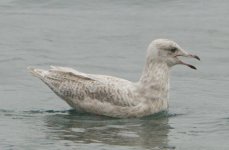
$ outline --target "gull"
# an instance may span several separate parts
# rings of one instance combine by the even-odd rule
[[[197,69],[192,65],[184,62],[180,60],[180,56],[193,58],[200,60],[198,56],[189,53],[183,49],[175,42],[167,39],[156,39],[149,44],[147,51],[146,60],[141,77],[137,82],[133,82],[123,79],[111,76],[104,75],[90,74],[83,73],[68,67],[63,67],[51,66],[51,69],[47,70],[39,69],[28,67],[29,71],[36,77],[40,79],[57,95],[79,112],[84,112],[118,118],[132,118],[148,116],[168,109],[169,77],[170,71],[172,67],[178,64],[185,65],[193,69]]]

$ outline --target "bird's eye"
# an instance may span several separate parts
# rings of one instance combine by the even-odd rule
[[[169,50],[173,53],[177,51],[177,49],[178,48],[174,47]]]

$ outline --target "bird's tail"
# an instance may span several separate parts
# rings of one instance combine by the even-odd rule
[[[32,75],[41,79],[43,79],[47,73],[48,71],[40,69],[38,69],[31,67],[29,67],[27,68]]]

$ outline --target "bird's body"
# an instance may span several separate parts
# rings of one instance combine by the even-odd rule
[[[150,115],[167,109],[168,105],[169,77],[169,72],[170,66],[163,61],[155,57],[151,57],[152,50],[152,46],[149,46],[147,56],[146,64],[143,71],[141,78],[138,82],[133,82],[123,79],[115,77],[110,76],[100,75],[86,74],[75,70],[71,68],[61,67],[54,67],[52,66],[50,70],[35,69],[31,68],[29,69],[31,73],[35,76],[39,78],[53,90],[57,95],[63,99],[72,107],[79,111],[119,118],[140,117]]]
[[[99,75],[85,74],[77,71],[70,68],[58,67],[53,67],[49,70],[34,69],[30,68],[30,70],[33,74],[41,79],[45,83],[60,97],[66,101],[69,105],[77,110],[77,111],[93,113],[95,114],[121,118],[132,117],[139,117],[149,115],[167,109],[167,98],[160,99],[161,95],[158,91],[160,89],[160,85],[156,86],[151,85],[145,86],[140,82],[136,82],[136,83],[126,80],[110,76]],[[166,91],[168,91],[167,83],[165,83]],[[156,94],[152,96],[151,92]]]

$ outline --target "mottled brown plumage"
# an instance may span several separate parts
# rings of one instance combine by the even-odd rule
[[[127,80],[110,76],[86,74],[75,70],[71,68],[51,66],[51,70],[47,70],[29,68],[30,72],[35,76],[39,78],[53,90],[57,95],[63,99],[72,107],[79,111],[87,112],[102,115],[121,118],[136,117],[140,117],[153,114],[168,108],[168,104],[169,76],[169,71],[172,66],[178,64],[185,64],[177,58],[177,55],[196,58],[197,56],[189,54],[179,47],[175,42],[163,39],[159,39],[152,42],[148,47],[146,64],[139,82],[131,82]]]

